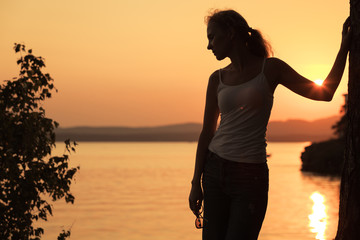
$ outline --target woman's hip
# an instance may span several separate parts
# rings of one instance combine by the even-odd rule
[[[203,184],[204,192],[213,190],[222,191],[227,194],[232,195],[244,194],[257,196],[267,194],[268,192],[269,172],[268,167],[266,162],[262,163],[245,163],[232,161],[224,159],[212,152],[208,152],[203,175]]]

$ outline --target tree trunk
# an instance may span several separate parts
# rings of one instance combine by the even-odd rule
[[[351,23],[353,34],[352,45],[350,50],[349,63],[348,103],[348,129],[346,138],[345,159],[341,182],[340,201],[338,230],[337,233],[336,240],[355,240],[360,239],[360,0],[350,0],[350,11]]]

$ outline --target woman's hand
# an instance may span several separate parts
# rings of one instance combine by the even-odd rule
[[[350,17],[348,17],[344,23],[343,25],[342,36],[341,49],[346,50],[344,51],[349,51],[351,43],[352,36],[352,32],[351,25]]]
[[[200,182],[195,182],[197,183],[192,183],[192,186],[189,197],[189,204],[190,208],[195,215],[197,215],[200,213],[201,209],[202,202],[203,198],[203,194]]]

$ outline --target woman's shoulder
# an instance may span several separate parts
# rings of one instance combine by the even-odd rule
[[[271,78],[275,77],[276,78],[281,72],[283,70],[289,65],[284,61],[278,58],[274,57],[269,57],[271,58],[267,58],[265,67],[265,71],[264,69],[266,75]]]
[[[266,59],[266,65],[270,65],[272,67],[277,67],[285,63],[284,61],[276,57],[270,57]]]
[[[221,76],[221,69],[218,69],[216,70],[210,75],[209,80],[209,84],[213,84],[218,85],[221,77],[220,74]]]
[[[279,82],[278,80],[282,70],[286,64],[284,61],[278,58],[274,57],[271,57],[266,59],[266,64],[264,69],[264,73],[270,85],[273,90],[274,91]]]
[[[274,57],[271,57],[267,59],[266,64],[268,69],[278,71],[284,70],[290,67],[286,62],[278,58]]]
[[[229,65],[223,68],[218,69],[213,72],[210,76],[210,80],[211,82],[215,82],[217,85],[221,79],[223,74],[231,68],[231,64],[229,64]]]

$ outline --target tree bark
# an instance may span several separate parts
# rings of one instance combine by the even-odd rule
[[[340,196],[339,219],[338,229],[337,233],[336,240],[353,240],[360,239],[360,0],[350,0],[350,12],[351,24],[353,35],[349,58],[349,72],[348,95],[348,126],[346,139],[345,156],[345,160],[342,175]]]

